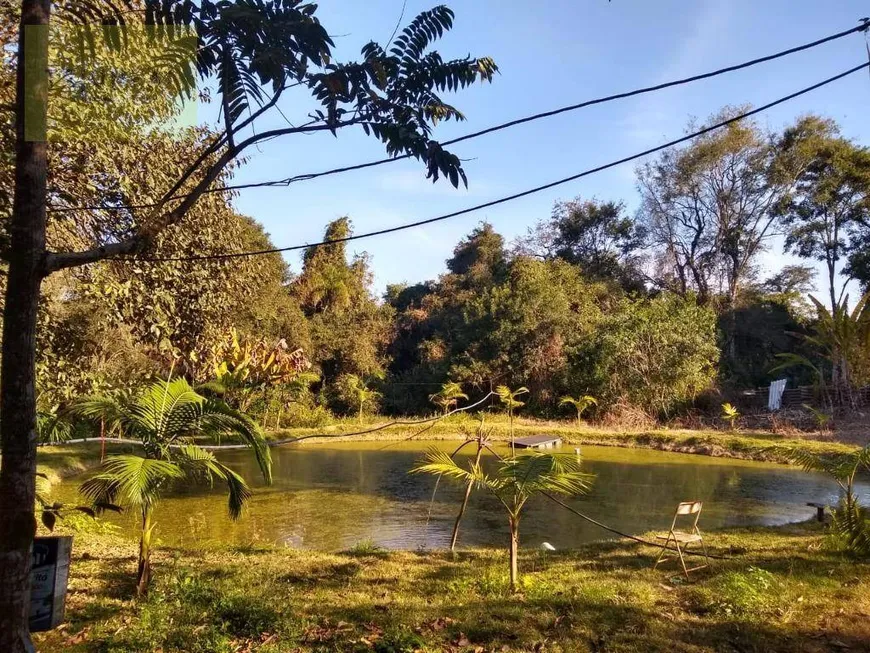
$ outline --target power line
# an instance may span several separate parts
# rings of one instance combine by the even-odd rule
[[[443,142],[441,146],[448,146],[519,125],[595,105],[658,91],[714,77],[754,66],[807,50],[858,32],[867,32],[870,27],[870,20],[862,19],[861,24],[853,28],[798,46],[793,47],[776,53],[712,71],[676,80],[598,98],[513,120]],[[326,176],[373,167],[411,158],[413,155],[405,154],[394,157],[389,157],[364,163],[341,167],[315,173],[302,174],[278,180],[231,185],[208,189],[204,193],[218,193],[265,187],[285,187],[297,182],[311,180]],[[122,206],[107,206],[93,205],[89,206],[48,208],[53,213],[84,211],[116,211],[159,207],[160,202]],[[176,201],[186,198],[190,194],[180,194],[172,197],[166,201]]]
[[[371,434],[397,426],[412,426],[426,424],[430,425],[427,430],[436,423],[454,415],[470,411],[481,406],[497,393],[491,391],[474,403],[433,417],[413,420],[394,420],[362,430],[346,433],[318,433],[269,441],[264,444],[269,447],[277,447],[297,443],[314,438],[331,439],[353,437]],[[50,443],[42,443],[38,446],[46,446],[93,443],[100,442],[141,445],[142,441],[127,438],[115,437],[83,438]],[[212,445],[204,444],[196,446],[209,451],[238,450],[251,448],[248,444],[222,444]],[[168,448],[177,449],[186,446],[179,444],[170,444]],[[418,435],[424,431],[418,431],[413,437]]]
[[[649,155],[680,144],[762,112],[800,96],[839,80],[861,70],[870,68],[870,60],[820,82],[761,106],[666,143],[561,179],[494,200],[435,217],[366,233],[306,244],[242,252],[171,257],[117,257],[112,260],[143,262],[174,262],[230,259],[287,252],[332,244],[348,242],[396,232],[438,222],[495,206],[553,188]]]

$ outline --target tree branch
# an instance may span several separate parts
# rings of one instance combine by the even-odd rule
[[[235,146],[230,148],[212,165],[190,193],[186,195],[181,203],[165,215],[157,223],[121,242],[109,244],[78,252],[47,252],[45,262],[47,273],[94,262],[108,258],[136,253],[146,246],[160,231],[179,222],[207,190],[210,185],[222,174],[226,167],[246,149],[261,141],[289,134],[322,131],[331,131],[364,122],[363,118],[355,118],[337,124],[280,128],[253,135]]]

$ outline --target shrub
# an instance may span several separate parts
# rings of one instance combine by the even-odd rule
[[[665,294],[651,300],[623,300],[618,308],[602,322],[599,328],[592,358],[595,362],[598,382],[602,387],[602,392],[610,404],[624,402],[658,414],[667,415],[690,402],[700,393],[713,386],[719,354],[716,336],[716,317],[711,309],[699,306],[692,297],[686,298]]]

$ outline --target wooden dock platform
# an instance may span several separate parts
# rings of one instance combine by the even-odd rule
[[[516,448],[528,448],[543,449],[561,446],[562,442],[561,438],[555,436],[541,435],[534,435],[536,436],[531,436],[515,439],[514,443]]]

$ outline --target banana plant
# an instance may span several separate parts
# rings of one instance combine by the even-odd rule
[[[592,406],[598,406],[598,401],[594,396],[586,395],[575,397],[565,395],[560,398],[559,404],[560,406],[567,405],[573,406],[576,412],[576,417],[577,423],[579,426],[582,420],[582,415]]]
[[[496,388],[496,393],[502,403],[506,408],[509,419],[509,432],[511,451],[511,455],[515,456],[513,417],[515,410],[525,405],[525,403],[519,400],[518,397],[530,393],[527,387],[521,387],[516,390],[512,390],[507,386],[501,385]]]
[[[831,310],[814,297],[809,297],[817,311],[814,334],[802,336],[804,340],[826,364],[835,400],[839,403],[846,403],[854,386],[862,382],[870,381],[870,291],[861,297],[854,308],[850,311],[848,295]],[[772,372],[795,366],[803,366],[811,368],[820,382],[824,382],[825,370],[805,357],[797,354],[789,353],[779,355],[781,362]]]
[[[91,502],[98,513],[107,506],[124,506],[137,510],[140,518],[140,537],[137,576],[137,595],[147,595],[151,577],[151,554],[155,526],[154,511],[162,496],[178,483],[212,483],[216,480],[226,484],[230,517],[238,520],[251,492],[244,478],[216,459],[214,455],[196,444],[196,438],[205,437],[234,436],[253,450],[266,483],[271,483],[271,460],[268,447],[257,425],[244,414],[231,408],[222,401],[202,397],[182,377],[173,380],[153,383],[136,396],[120,401],[111,397],[94,397],[80,401],[74,410],[83,417],[105,420],[106,426],[125,437],[141,441],[143,455],[110,455],[96,474],[81,485],[80,493]]]
[[[591,486],[593,476],[582,471],[579,456],[575,455],[532,452],[509,458],[499,459],[492,473],[486,473],[480,461],[474,460],[467,469],[456,463],[450,455],[437,449],[433,449],[410,471],[444,477],[467,487],[470,484],[486,489],[495,496],[504,508],[508,518],[510,535],[509,550],[510,572],[510,590],[515,593],[519,585],[518,566],[519,530],[522,513],[529,499],[538,494],[544,493],[571,496],[585,493]]]

